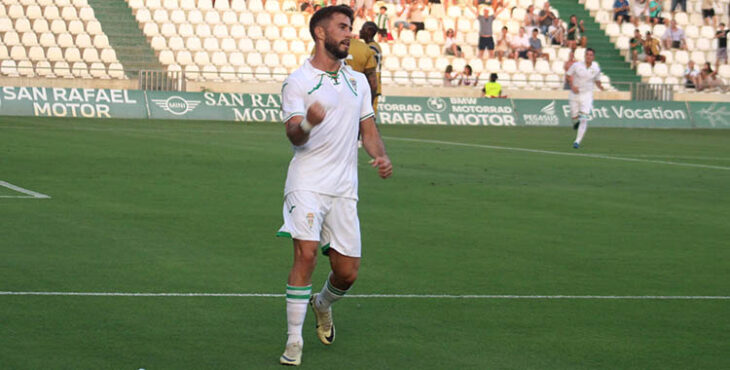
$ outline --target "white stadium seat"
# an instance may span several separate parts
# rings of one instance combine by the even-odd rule
[[[115,62],[110,64],[108,69],[108,73],[111,78],[123,79],[124,78],[124,74],[123,67],[121,64]]]

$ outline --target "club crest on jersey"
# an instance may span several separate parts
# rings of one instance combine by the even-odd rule
[[[353,89],[353,90],[357,91],[357,83],[355,79],[356,78],[350,77],[349,80],[350,83]]]
[[[308,227],[311,229],[313,226],[314,218],[314,214],[312,213],[307,213],[306,218],[307,219]]]

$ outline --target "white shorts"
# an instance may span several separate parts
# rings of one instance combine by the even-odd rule
[[[361,242],[359,222],[357,211],[357,200],[349,198],[335,197],[308,191],[293,191],[285,196],[283,211],[284,224],[279,230],[276,236],[286,236],[294,239],[319,242],[324,254],[331,248],[346,256],[359,258],[361,254]]]
[[[592,93],[580,93],[578,94],[570,93],[569,98],[571,113],[571,117],[578,117],[580,113],[588,115],[592,112],[593,106],[593,97]]]

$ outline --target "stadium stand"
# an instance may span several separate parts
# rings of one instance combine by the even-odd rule
[[[124,70],[108,42],[94,11],[85,0],[2,0],[0,7],[0,57],[1,61],[0,74],[12,77],[79,78],[85,79],[94,78],[104,79],[115,78],[125,78]]]

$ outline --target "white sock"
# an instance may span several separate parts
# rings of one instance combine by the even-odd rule
[[[579,119],[579,125],[575,142],[579,144],[580,144],[587,130],[587,120],[584,116]]]
[[[335,287],[331,284],[330,280],[332,276],[332,271],[326,280],[325,284],[320,292],[317,296],[315,303],[318,309],[323,310],[327,310],[331,305],[333,303],[342,298],[346,294],[347,290],[342,290]]]
[[[287,333],[288,337],[287,344],[297,342],[303,345],[302,328],[306,317],[308,301],[311,295],[311,285],[301,287],[295,286],[287,285],[286,296],[286,306],[288,329]]]

